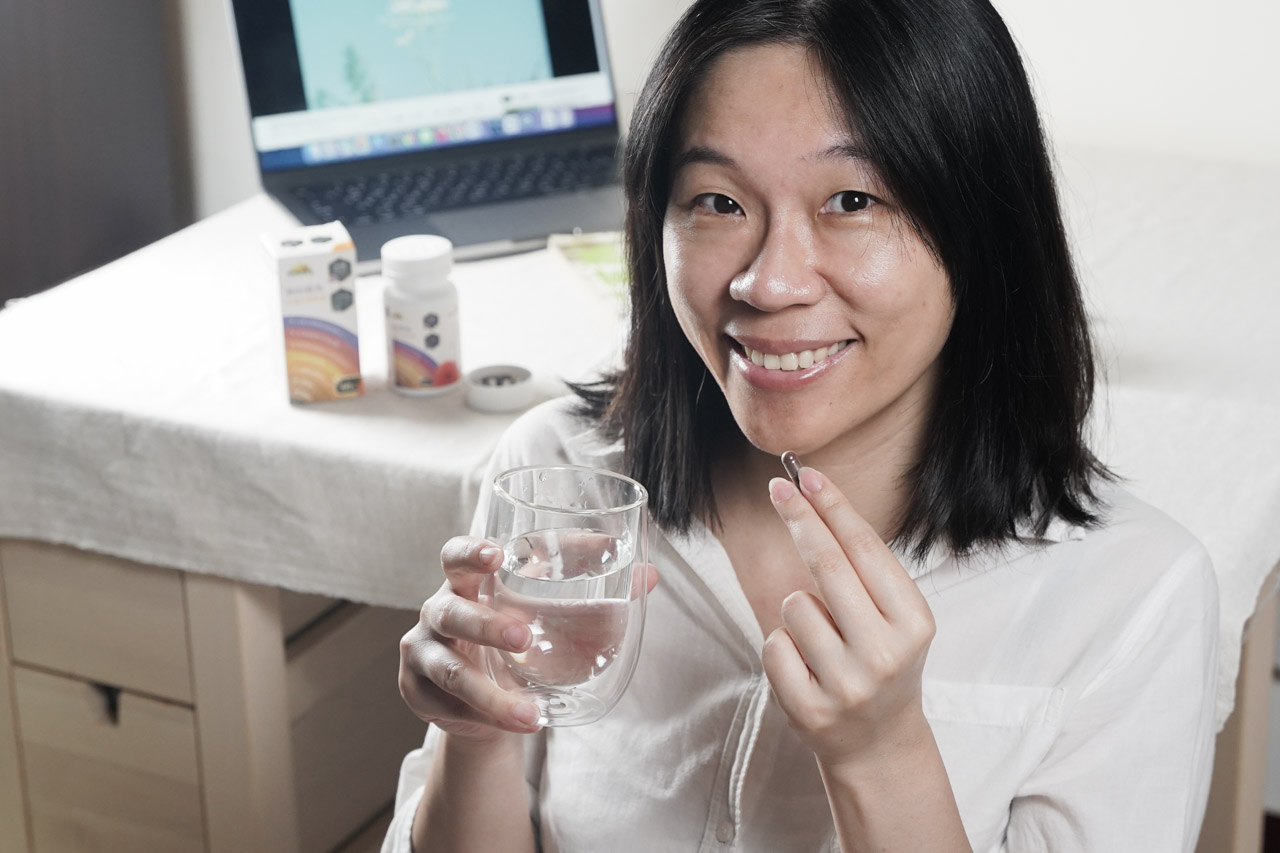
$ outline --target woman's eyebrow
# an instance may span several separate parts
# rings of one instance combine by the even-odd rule
[[[864,161],[871,164],[872,159],[866,149],[859,143],[855,141],[846,141],[831,146],[823,151],[819,152],[815,159],[828,161],[833,160],[847,160]]]
[[[705,146],[693,146],[683,151],[672,161],[671,171],[674,175],[686,166],[697,163],[702,163],[733,168],[737,167],[736,161],[726,155]]]

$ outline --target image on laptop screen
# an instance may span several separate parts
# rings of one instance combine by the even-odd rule
[[[601,63],[603,35],[585,0],[258,0],[236,3],[255,143],[263,173],[414,151],[614,124],[614,97],[606,63]],[[244,44],[244,6],[253,20],[251,44]]]

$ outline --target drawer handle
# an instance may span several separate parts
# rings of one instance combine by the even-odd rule
[[[119,725],[119,713],[120,695],[122,691],[120,687],[99,683],[92,683],[92,687],[102,695],[107,715],[112,725]]]

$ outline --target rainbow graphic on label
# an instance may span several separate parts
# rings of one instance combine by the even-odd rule
[[[290,399],[294,402],[305,403],[348,398],[362,394],[357,338],[354,334],[338,325],[312,317],[286,316],[283,320]]]
[[[460,371],[455,361],[447,361],[439,364],[424,353],[400,341],[395,341],[393,345],[393,365],[395,385],[402,388],[416,389],[427,388],[440,388],[457,382],[460,378]]]

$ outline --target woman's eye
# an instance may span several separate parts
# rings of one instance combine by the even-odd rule
[[[717,193],[704,193],[694,198],[694,207],[703,212],[721,215],[736,215],[742,212],[740,205],[730,197]]]
[[[874,203],[875,199],[867,193],[858,191],[842,191],[831,196],[823,207],[834,213],[853,213],[866,209]]]

